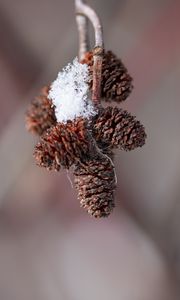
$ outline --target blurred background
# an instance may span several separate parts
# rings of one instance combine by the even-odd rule
[[[0,300],[7,300],[82,300],[117,300],[173,300],[180,299],[179,283],[180,279],[180,142],[179,134],[180,122],[180,1],[176,0],[118,0],[89,0],[88,3],[96,9],[103,22],[106,50],[112,50],[123,60],[134,80],[134,89],[132,94],[123,106],[140,119],[145,126],[148,137],[146,145],[141,149],[126,153],[117,151],[115,162],[119,187],[116,192],[116,208],[111,216],[104,220],[95,220],[79,207],[75,191],[68,178],[72,176],[70,172],[52,173],[37,167],[32,157],[33,149],[36,139],[25,131],[24,114],[28,104],[41,87],[55,79],[58,71],[76,56],[78,51],[78,38],[74,14],[74,1],[56,0],[0,0],[0,75],[1,97],[0,124]]]

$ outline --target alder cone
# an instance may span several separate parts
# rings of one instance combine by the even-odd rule
[[[28,131],[34,134],[38,135],[42,135],[47,129],[56,124],[56,120],[54,108],[52,104],[52,101],[48,99],[49,86],[45,86],[41,91],[40,95],[35,98],[31,103],[26,113],[26,127]]]
[[[100,153],[94,157],[88,160],[83,164],[79,164],[75,166],[74,174],[75,176],[75,185],[78,192],[78,199],[80,202],[80,206],[84,208],[89,214],[96,218],[107,217],[112,211],[114,207],[114,190],[116,186],[114,168],[111,161],[108,157]]]
[[[104,99],[106,101],[110,101],[112,100],[118,102],[118,103],[123,101],[127,99],[133,88],[132,82],[132,78],[128,73],[128,72],[126,68],[120,59],[118,59],[114,53],[110,51],[106,51],[108,52],[104,52],[103,58],[102,69],[101,95]],[[90,83],[90,87],[92,88],[93,79],[92,81],[93,68],[93,53],[94,52],[90,51],[86,53],[84,58],[81,62],[87,64],[90,68],[90,76],[91,78]]]
[[[138,147],[142,147],[145,143],[146,135],[144,127],[140,122],[136,120],[136,118],[126,111],[122,109],[115,107],[108,107],[106,108],[101,108],[98,115],[94,118],[93,135],[98,145],[103,145],[103,147],[109,149],[118,148],[118,147],[122,150],[129,151],[134,149]]]
[[[74,163],[80,160],[85,160],[90,153],[92,147],[92,143],[90,141],[90,136],[86,128],[86,122],[81,118],[79,118],[74,121],[69,121],[65,124],[63,123],[59,123],[46,131],[44,135],[41,136],[40,141],[35,148],[34,156],[38,165],[46,168],[50,170],[54,170],[59,171],[61,167],[69,169]]]

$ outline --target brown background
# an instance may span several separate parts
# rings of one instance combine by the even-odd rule
[[[0,74],[1,96],[0,125],[0,300],[7,300],[82,300],[110,300],[170,300],[179,299],[180,259],[180,204],[179,200],[180,184],[180,140],[179,136],[180,120],[180,80],[180,0],[139,0],[135,1],[95,0],[88,1],[99,13],[103,22],[106,48],[114,51],[125,63],[134,79],[135,88],[130,98],[123,106],[138,117],[146,127],[148,138],[146,146],[130,153],[116,152],[116,163],[118,186],[116,194],[117,206],[112,216],[104,220],[93,220],[80,208],[76,198],[76,192],[72,188],[66,172],[55,174],[36,167],[32,157],[33,147],[36,140],[24,130],[24,112],[31,99],[38,91],[41,86],[52,81],[59,70],[77,55],[78,39],[74,14],[73,1],[57,0],[0,0]]]

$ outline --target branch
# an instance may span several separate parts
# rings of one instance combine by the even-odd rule
[[[93,78],[92,97],[92,101],[93,101],[96,106],[100,103],[101,93],[101,79],[102,69],[103,49],[104,45],[103,40],[103,33],[102,26],[100,20],[98,16],[93,9],[84,3],[83,0],[75,0],[76,11],[77,15],[86,16],[91,22],[94,28],[95,36],[95,46],[93,52],[93,57],[94,61],[93,68]]]
[[[92,24],[94,28],[95,34],[95,47],[99,47],[103,48],[103,35],[102,26],[100,20],[98,16],[95,12],[89,5],[85,4],[83,0],[75,0],[76,9],[76,13],[88,17]]]
[[[88,36],[88,22],[87,17],[82,15],[78,14],[77,7],[77,1],[75,1],[76,14],[76,18],[77,26],[79,34],[79,61],[81,61],[84,57],[85,54],[88,50],[88,43],[89,45]]]

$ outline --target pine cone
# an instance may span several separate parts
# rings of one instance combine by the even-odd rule
[[[132,79],[127,70],[120,59],[117,58],[115,54],[114,54],[110,51],[106,51],[108,52],[105,52],[103,57],[102,74],[102,79],[101,88],[102,86],[101,95],[105,101],[109,101],[113,100],[117,102],[121,102],[127,99],[133,88],[132,83]],[[92,51],[85,53],[85,58],[80,62],[88,64],[90,68],[90,78],[91,76],[90,85],[91,89],[92,87],[93,62],[93,53]]]
[[[50,170],[54,170],[59,171],[61,167],[70,168],[73,164],[79,160],[85,159],[90,153],[93,146],[93,143],[90,142],[90,136],[86,128],[86,122],[81,118],[79,118],[74,121],[69,121],[65,124],[63,123],[59,123],[49,129],[41,136],[40,141],[35,148],[34,156],[38,165],[46,168]]]
[[[54,108],[52,105],[52,101],[47,98],[48,97],[49,87],[45,86],[41,91],[41,94],[32,101],[26,114],[26,127],[28,131],[34,134],[38,135],[42,135],[45,131],[56,123],[56,120]]]
[[[92,136],[94,141],[96,145],[96,149],[100,148],[99,149],[101,153],[102,151],[102,154],[106,155],[111,159],[113,160],[114,156],[114,153],[112,147],[110,147],[110,145],[102,139],[100,139],[98,135],[96,133],[94,129],[94,125],[96,124],[96,119],[98,118],[99,114],[98,112],[98,115],[90,120],[89,124],[90,132],[91,136]],[[102,107],[101,106],[100,111],[102,110]],[[96,151],[97,153],[97,150]]]
[[[119,147],[120,149],[125,151],[132,150],[138,147],[142,147],[145,143],[146,135],[143,125],[138,121],[131,114],[126,111],[116,107],[109,107],[105,108],[101,108],[99,112],[98,116],[94,117],[93,135],[100,149],[102,144],[104,148],[110,149]]]
[[[86,209],[88,213],[97,218],[106,217],[110,214],[114,207],[114,190],[116,186],[114,168],[112,164],[110,159],[106,156],[100,153],[99,154],[87,161],[83,164],[77,164],[74,171],[75,179],[75,185],[78,192],[78,198],[80,202],[80,206]]]

